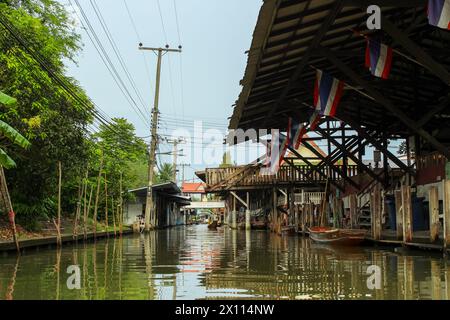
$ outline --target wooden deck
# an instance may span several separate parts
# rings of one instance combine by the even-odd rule
[[[264,174],[261,166],[247,167],[242,166],[225,168],[207,168],[205,174],[207,189],[214,187],[220,186],[224,188],[232,186],[235,188],[244,187],[253,187],[275,185],[289,185],[294,184],[298,185],[307,184],[325,184],[327,179],[337,181],[343,178],[337,172],[329,169],[328,166],[316,166],[305,165],[287,166],[281,167],[277,174],[273,175]],[[348,165],[346,175],[350,177],[357,175],[358,166],[354,165]],[[344,166],[337,165],[336,168],[343,170]]]

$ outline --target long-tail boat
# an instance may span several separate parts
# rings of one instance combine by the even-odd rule
[[[341,229],[325,227],[312,227],[308,229],[310,238],[315,242],[323,244],[336,245],[340,245],[353,246],[361,244],[365,239],[365,235],[367,231],[363,230],[355,230]]]

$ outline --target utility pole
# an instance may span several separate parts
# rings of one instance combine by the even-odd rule
[[[173,144],[174,149],[173,150],[173,177],[172,179],[175,183],[176,185],[177,181],[177,165],[178,147],[178,142],[180,142],[176,139]]]
[[[190,165],[191,164],[187,164],[183,163],[184,164],[180,164],[180,167],[182,167],[182,180],[181,178],[182,185],[184,183],[185,179],[185,167],[189,167]]]
[[[173,153],[172,151],[173,159],[173,174],[172,179],[176,184],[177,182],[177,169],[178,155],[179,157],[178,150],[178,145],[184,143],[185,141],[181,136],[180,138],[176,138],[172,140],[168,139],[165,139],[166,142],[173,145]],[[184,156],[183,154],[179,156]]]
[[[169,52],[181,52],[181,46],[177,49],[169,49],[168,45],[164,48],[158,48],[144,47],[140,43],[138,49],[150,51],[157,53],[158,58],[157,65],[156,80],[154,104],[151,123],[151,140],[149,157],[148,168],[148,186],[145,213],[145,231],[149,231],[151,227],[155,227],[156,223],[156,215],[153,209],[153,196],[152,189],[156,156],[157,140],[157,130],[159,110],[158,111],[159,103],[160,80],[161,72],[161,61],[163,55]]]

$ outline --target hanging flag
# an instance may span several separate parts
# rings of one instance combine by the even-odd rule
[[[376,40],[371,39],[367,39],[366,55],[365,62],[366,67],[371,71],[372,75],[385,79],[388,79],[391,70],[392,64],[393,53],[393,49],[387,46]]]
[[[316,77],[316,81],[314,91],[314,107],[319,110],[322,115],[333,117],[335,114],[344,89],[344,82],[337,79],[326,73],[321,70],[317,70]]]
[[[310,118],[309,125],[310,123],[309,130],[310,131],[314,131],[317,127],[318,124],[320,120],[321,119],[320,114],[318,110],[314,110]]]
[[[279,132],[279,130],[272,130],[272,139],[270,143],[267,143],[267,151],[266,156],[268,157],[265,159],[269,161],[265,163],[264,171],[263,169],[261,172],[263,175],[273,175],[277,174],[282,163],[287,150],[288,149],[289,141],[290,128],[288,128],[288,133],[289,134],[285,135]]]
[[[306,127],[304,124],[291,119],[291,126],[290,141],[289,146],[294,149],[298,149],[301,143],[301,141],[303,137],[306,133]]]
[[[429,24],[431,25],[450,30],[450,0],[428,0],[428,16]]]

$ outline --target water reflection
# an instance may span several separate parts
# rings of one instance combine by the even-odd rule
[[[98,241],[94,243],[81,243],[64,247],[60,250],[50,249],[28,252],[20,257],[11,255],[0,258],[0,298],[9,300],[16,299],[197,299],[231,298],[282,299],[450,299],[450,265],[437,254],[406,251],[397,252],[389,248],[364,248],[340,249],[317,245],[300,237],[281,237],[262,231],[208,230],[204,225],[158,231],[150,234]],[[81,290],[69,290],[65,284],[69,275],[66,271],[69,265],[79,265],[81,272]],[[367,269],[371,264],[381,267],[381,290],[369,290],[367,286]]]

